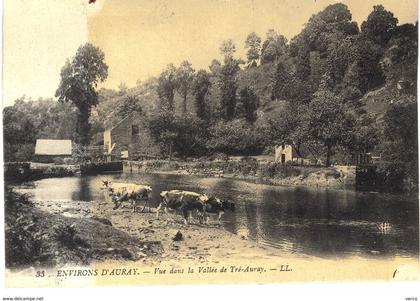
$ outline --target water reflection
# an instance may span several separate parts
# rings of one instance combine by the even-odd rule
[[[25,189],[34,195],[36,200],[64,200],[88,202],[93,201],[104,201],[105,195],[100,189],[101,180],[105,178],[116,181],[127,181],[150,185],[153,189],[153,205],[158,206],[160,190],[182,189],[217,195],[221,198],[229,198],[236,202],[236,211],[223,215],[223,225],[227,230],[275,247],[282,251],[326,257],[333,256],[360,255],[378,256],[380,255],[417,256],[419,251],[418,240],[419,235],[418,218],[418,205],[417,196],[410,197],[387,194],[374,194],[351,191],[292,187],[276,187],[220,178],[209,178],[175,175],[139,174],[121,174],[95,177],[48,179],[35,182],[34,187],[27,186]]]

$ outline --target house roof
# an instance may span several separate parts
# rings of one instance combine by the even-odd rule
[[[35,154],[38,155],[71,155],[72,153],[72,144],[71,140],[46,139],[37,139],[35,149]]]
[[[130,113],[120,120],[115,124],[111,127],[106,129],[107,130],[111,130],[111,131],[116,128],[120,125],[126,120],[129,118],[133,117],[131,116],[136,112],[132,112]]]

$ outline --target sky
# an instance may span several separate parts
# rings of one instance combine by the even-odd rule
[[[74,55],[78,46],[88,41],[104,50],[106,62],[109,66],[109,77],[100,87],[115,88],[122,82],[131,87],[139,80],[143,81],[152,76],[157,76],[168,63],[178,65],[183,60],[189,60],[195,69],[207,68],[213,58],[220,58],[219,49],[220,43],[226,39],[232,39],[236,45],[238,57],[245,57],[244,40],[249,33],[254,31],[264,39],[266,31],[272,28],[290,39],[299,33],[311,15],[320,11],[330,4],[337,2],[333,0],[97,0],[92,5],[86,0],[5,0],[4,13],[4,74],[3,99],[4,105],[11,105],[16,98],[24,94],[35,99],[39,97],[52,97],[58,85],[60,70],[66,59]],[[382,4],[398,18],[400,23],[415,22],[418,17],[418,0],[348,0],[343,2],[348,6],[353,15],[353,19],[360,25],[372,10],[374,4]]]

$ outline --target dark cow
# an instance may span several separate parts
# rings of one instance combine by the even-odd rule
[[[211,214],[217,214],[219,225],[221,222],[221,218],[223,214],[224,214],[226,210],[234,211],[235,207],[235,203],[229,200],[221,200],[213,196],[211,196],[205,203],[205,210],[206,222],[208,225],[209,219]]]
[[[156,210],[156,218],[159,219],[159,213],[162,208],[164,208],[166,213],[168,208],[173,210],[177,210],[181,212],[184,218],[184,223],[188,226],[188,220],[191,215],[192,211],[198,210],[200,216],[200,220],[202,220],[204,216],[204,210],[205,202],[209,199],[206,195],[188,191],[174,190],[169,191],[163,191],[160,193],[161,201],[159,205]]]

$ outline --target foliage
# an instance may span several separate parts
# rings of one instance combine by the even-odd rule
[[[127,94],[117,108],[117,113],[119,117],[121,119],[134,112],[140,113],[142,112],[142,108],[139,102],[139,100],[136,96],[128,95]]]
[[[287,40],[284,36],[279,34],[271,28],[266,35],[266,39],[263,44],[261,50],[261,64],[265,64],[274,62],[282,56],[288,52]]]
[[[108,74],[108,67],[104,61],[104,53],[98,48],[88,43],[79,48],[71,61],[68,60],[60,72],[61,80],[55,95],[61,102],[72,102],[79,110],[77,126],[77,131],[78,135],[77,140],[84,145],[88,144],[90,139],[89,134],[90,127],[89,123],[89,119],[92,107],[98,105],[98,95],[96,91],[97,84],[105,80]]]
[[[351,144],[347,147],[354,153],[362,153],[364,154],[372,152],[375,150],[376,146],[380,144],[380,138],[381,132],[379,127],[374,118],[369,114],[364,114],[356,118],[353,130],[353,136],[351,140]]]
[[[326,167],[330,165],[330,160],[332,153],[332,148],[336,145],[342,143],[348,138],[347,136],[351,129],[351,125],[342,107],[342,100],[331,92],[325,89],[322,89],[316,93],[314,98],[309,105],[308,114],[308,128],[309,134],[313,139],[318,141],[325,145],[326,149]]]
[[[232,40],[230,39],[226,40],[224,40],[219,48],[220,52],[224,57],[225,61],[227,59],[232,59],[234,54],[236,51],[236,47]]]
[[[219,122],[212,126],[209,131],[210,137],[207,143],[207,148],[212,152],[224,153],[230,155],[254,155],[260,153],[264,147],[263,138],[260,134],[257,127],[248,124],[244,121],[237,119],[230,122]]]
[[[393,34],[388,43],[388,46],[381,60],[381,66],[388,82],[395,82],[401,79],[408,82],[409,84],[406,91],[412,94],[416,94],[417,81],[418,37],[418,24],[414,25],[410,24],[405,24],[397,27],[393,30]]]
[[[176,78],[176,74],[177,70],[173,64],[169,64],[166,68],[160,75],[158,79],[157,93],[160,101],[159,106],[163,109],[174,111],[174,98],[175,90],[177,87]]]
[[[155,141],[161,145],[161,149],[165,150],[170,159],[175,151],[181,156],[192,155],[198,155],[205,152],[204,143],[205,143],[206,133],[205,125],[202,120],[189,113],[181,115],[178,115],[171,111],[167,110],[160,110],[150,115],[148,123],[150,132]]]
[[[361,35],[365,38],[370,40],[378,45],[385,46],[388,42],[392,34],[392,32],[395,28],[398,22],[398,19],[394,17],[393,13],[386,10],[384,8],[382,5],[377,5],[373,7],[373,11],[369,15],[366,21],[363,22],[361,26]]]
[[[255,32],[251,32],[247,37],[245,41],[245,47],[247,50],[247,58],[248,66],[256,66],[258,61],[260,57],[261,45],[261,39]]]
[[[204,70],[199,70],[194,78],[192,88],[193,94],[195,98],[195,104],[197,117],[203,120],[209,120],[210,116],[208,106],[206,102],[206,95],[208,94],[210,86],[212,85],[209,74]]]
[[[62,103],[48,99],[40,99],[35,101],[34,100],[22,98],[16,100],[14,106],[5,107],[3,111],[4,158],[6,162],[11,161],[30,161],[33,157],[36,139],[40,138],[47,139],[72,139],[73,135],[76,130],[76,122],[77,110],[72,104]]]
[[[385,78],[380,65],[380,60],[383,55],[384,51],[380,45],[376,44],[369,40],[359,39],[356,43],[356,47],[354,51],[354,60],[356,63],[355,69],[352,70],[356,72],[355,76],[359,78],[357,82],[359,90],[365,93],[370,90],[378,87],[384,83]]]
[[[249,87],[244,87],[240,92],[240,103],[241,105],[239,109],[246,121],[250,123],[254,123],[256,121],[257,117],[257,110],[259,106],[259,100],[253,89]]]
[[[276,71],[273,82],[272,94],[274,98],[279,99],[289,99],[290,97],[290,84],[292,80],[291,70],[287,70],[287,68],[283,62],[279,62],[277,65]]]
[[[222,118],[226,120],[231,120],[235,117],[236,111],[237,100],[236,95],[237,87],[236,76],[240,68],[239,66],[241,62],[240,60],[237,60],[231,57],[226,57],[224,63],[221,70],[220,81],[221,92],[220,109]]]
[[[417,103],[411,103],[407,104],[401,103],[397,103],[389,107],[384,117],[384,121],[385,125],[383,133],[383,139],[387,142],[387,146],[392,148],[392,152],[383,151],[383,155],[386,161],[402,162],[415,165],[418,160],[417,153],[418,146],[417,137]]]
[[[183,99],[183,112],[186,113],[187,111],[187,96],[192,84],[193,76],[195,71],[192,67],[191,63],[187,61],[183,61],[180,65],[180,66],[176,71],[175,77],[176,85],[177,88]]]

